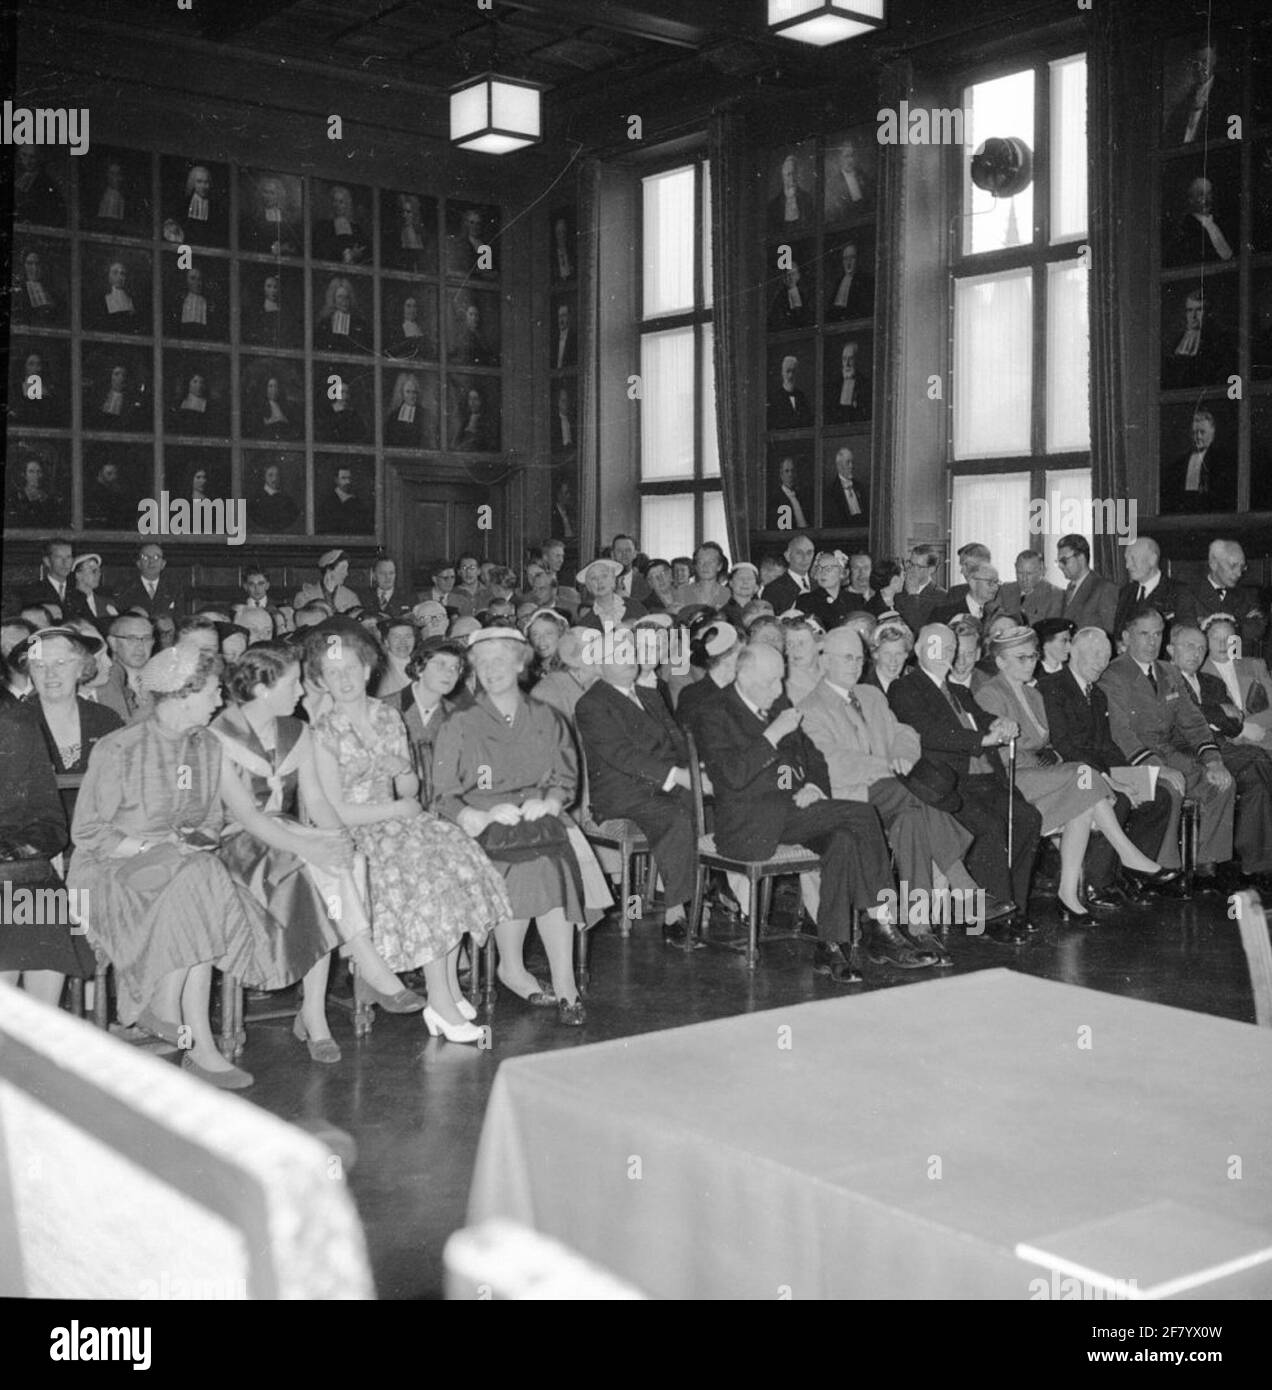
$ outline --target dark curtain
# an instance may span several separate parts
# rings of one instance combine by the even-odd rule
[[[742,114],[735,106],[715,113],[709,130],[713,253],[713,301],[717,426],[729,555],[742,558],[749,554],[749,532],[755,523],[751,494],[753,480],[760,474],[755,458],[755,410],[764,393],[756,385],[763,378],[756,345],[762,350],[759,310],[762,288],[752,270],[755,184]]]
[[[584,163],[579,180],[578,253],[580,342],[583,350],[578,353],[578,443],[579,465],[576,471],[579,564],[598,553],[599,519],[599,491],[596,472],[599,449],[598,383],[596,344],[600,341],[599,326],[600,305],[597,278],[600,248],[600,195],[602,165],[594,159]]]
[[[1095,8],[1088,62],[1088,137],[1090,181],[1089,193],[1091,265],[1089,288],[1091,366],[1091,431],[1092,493],[1095,498],[1127,499],[1130,495],[1126,447],[1127,415],[1125,318],[1121,302],[1119,230],[1126,225],[1125,191],[1132,182],[1121,132],[1128,128],[1125,122],[1143,119],[1143,112],[1126,112],[1123,91],[1129,59],[1125,12],[1117,5],[1100,5]],[[1093,535],[1092,568],[1117,582],[1122,571],[1122,550],[1114,534]]]

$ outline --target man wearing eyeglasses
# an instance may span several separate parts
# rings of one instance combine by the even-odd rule
[[[1259,657],[1259,649],[1267,630],[1267,619],[1259,604],[1255,590],[1241,582],[1247,568],[1244,552],[1240,544],[1230,539],[1217,539],[1209,545],[1207,577],[1194,587],[1198,618],[1203,620],[1217,613],[1226,613],[1236,620],[1242,644],[1242,656]]]
[[[967,572],[967,593],[957,601],[953,601],[936,610],[933,621],[947,624],[963,614],[971,614],[986,628],[1002,610],[998,598],[1000,582],[997,570],[989,563],[980,563]]]
[[[1057,562],[1067,581],[1061,616],[1079,628],[1096,627],[1113,636],[1118,603],[1117,585],[1090,569],[1090,546],[1085,537],[1078,534],[1069,534],[1061,537],[1057,545]]]
[[[107,681],[98,691],[98,703],[112,709],[127,723],[136,722],[146,714],[145,698],[139,687],[140,674],[152,654],[154,646],[154,629],[150,619],[142,615],[124,612],[110,623],[108,642],[113,662]]]
[[[936,608],[950,601],[951,595],[936,583],[936,574],[941,555],[935,546],[920,545],[913,548],[904,564],[904,588],[895,598],[896,609],[915,634],[930,621]]]

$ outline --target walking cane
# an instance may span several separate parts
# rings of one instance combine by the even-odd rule
[[[1014,798],[1016,767],[1016,737],[1012,737],[1009,741],[1008,750],[1008,763],[1009,797],[1007,823],[1007,850],[1008,870],[1009,876],[1013,862],[1014,836]]]

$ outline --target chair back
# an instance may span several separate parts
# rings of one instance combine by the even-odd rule
[[[684,731],[687,747],[693,809],[693,826],[695,846],[699,844],[706,832],[702,770],[693,734],[686,729]]]
[[[1265,911],[1259,895],[1250,889],[1235,895],[1237,921],[1249,971],[1255,1006],[1256,1025],[1272,1029],[1272,945]]]

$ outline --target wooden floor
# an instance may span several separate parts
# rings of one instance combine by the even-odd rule
[[[491,1019],[493,1047],[490,1051],[429,1039],[418,1016],[378,1016],[371,1036],[355,1042],[348,1014],[333,1003],[329,1016],[345,1057],[338,1066],[313,1065],[282,1019],[251,1023],[243,1062],[258,1078],[247,1098],[287,1120],[333,1124],[353,1134],[360,1152],[349,1182],[366,1230],[377,1288],[382,1298],[415,1299],[441,1296],[443,1242],[464,1221],[468,1187],[484,1109],[496,1069],[505,1058],[552,1048],[565,1048],[803,1001],[894,987],[920,988],[936,971],[898,971],[866,966],[866,984],[845,989],[811,973],[812,944],[779,942],[767,947],[754,974],[733,952],[707,948],[688,955],[663,945],[659,925],[650,920],[625,939],[607,922],[593,932],[593,973],[585,1028],[562,1029],[552,1011],[531,1009],[502,992]],[[1212,897],[1133,910],[1092,931],[1061,927],[1048,900],[1036,899],[1033,917],[1042,930],[1024,947],[1004,947],[954,931],[947,937],[959,972],[1006,966],[1043,977],[1253,1023],[1253,1002],[1238,934],[1222,899]]]

